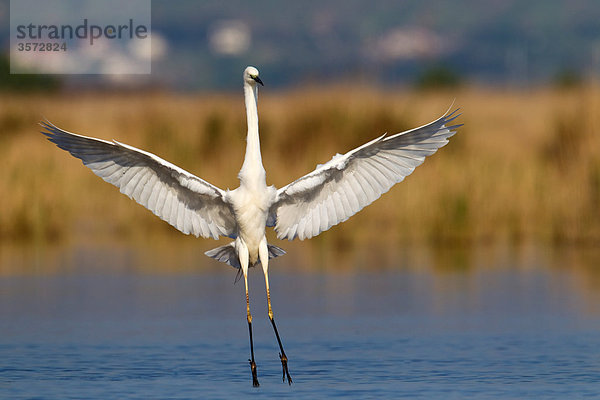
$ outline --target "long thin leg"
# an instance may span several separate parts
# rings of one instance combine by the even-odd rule
[[[247,317],[250,343],[251,359],[248,360],[251,367],[253,386],[256,387],[260,386],[257,377],[257,370],[254,355],[252,331],[252,318],[250,310],[249,302],[248,279],[249,255],[247,247],[244,242],[240,240],[236,240],[235,244],[244,278],[246,299]]]
[[[283,382],[285,382],[287,376],[288,384],[291,385],[292,383],[292,379],[289,373],[287,363],[288,360],[284,350],[274,319],[274,315],[272,310],[271,303],[269,285],[268,276],[268,272],[266,269],[264,272],[267,297],[268,305],[268,315],[273,328],[280,348],[280,352],[279,356],[282,364],[283,374]]]
[[[253,382],[253,386],[256,387],[260,386],[257,377],[257,369],[254,357],[253,343],[252,330],[252,317],[250,312],[249,299],[248,286],[247,273],[244,273],[245,288],[247,311],[247,318],[249,333],[250,343],[251,359],[247,361],[249,361],[251,368]]]

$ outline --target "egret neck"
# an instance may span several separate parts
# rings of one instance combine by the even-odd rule
[[[258,120],[257,103],[258,91],[257,82],[253,81],[249,82],[245,80],[244,85],[245,104],[247,113],[247,123],[248,127],[246,153],[243,165],[239,173],[239,178],[242,185],[246,184],[254,187],[261,186],[266,186],[266,173],[262,163],[259,135]]]

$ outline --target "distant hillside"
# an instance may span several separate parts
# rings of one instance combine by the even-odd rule
[[[333,0],[281,2],[263,0],[243,1],[204,0],[200,2],[189,0],[154,0],[152,4],[153,31],[162,56],[153,63],[152,83],[184,89],[237,87],[239,83],[235,78],[247,63],[259,66],[270,86],[290,85],[305,81],[333,81],[359,78],[377,83],[411,83],[417,81],[425,68],[444,66],[464,79],[489,83],[518,85],[547,82],[562,74],[586,75],[599,72],[600,65],[600,3],[596,0],[576,0],[568,2],[560,0],[531,1],[517,0],[457,0],[450,2],[427,0],[394,1],[390,0]],[[0,42],[7,46],[8,24],[1,24],[0,29]],[[0,0],[0,13],[7,22],[8,0]]]

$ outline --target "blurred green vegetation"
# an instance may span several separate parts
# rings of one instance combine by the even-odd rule
[[[426,90],[449,89],[457,88],[462,82],[462,81],[458,73],[453,70],[452,68],[442,64],[436,64],[424,69],[424,70],[418,77],[415,83],[416,88]]]
[[[566,68],[558,71],[554,77],[553,83],[557,88],[562,89],[571,89],[578,88],[584,83],[584,79],[580,73],[574,69],[570,68]]]
[[[62,84],[61,80],[57,76],[42,74],[10,74],[10,61],[8,57],[0,55],[0,92],[4,91],[17,92],[21,93],[26,92],[56,92],[61,88]]]

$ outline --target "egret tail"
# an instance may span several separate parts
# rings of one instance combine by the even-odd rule
[[[215,248],[204,253],[206,255],[219,261],[227,264],[237,269],[241,268],[238,255],[235,248],[235,242],[228,243],[229,244]],[[275,245],[267,244],[268,249],[269,259],[284,255],[286,253],[283,249]]]

